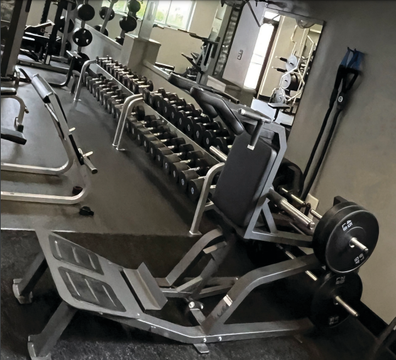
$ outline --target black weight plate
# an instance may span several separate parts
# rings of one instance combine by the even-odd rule
[[[135,14],[140,10],[141,6],[140,2],[136,0],[130,0],[128,4],[128,7],[129,11]]]
[[[101,28],[101,25],[96,25],[95,24],[94,29],[100,32]],[[103,34],[106,36],[110,35],[109,34],[107,29],[106,27]]]
[[[332,220],[324,230],[324,236],[328,238],[325,252],[326,264],[328,268],[337,273],[341,274],[351,272],[356,270],[366,262],[373,252],[377,243],[379,234],[379,228],[378,221],[372,213],[357,205],[356,207],[352,207],[339,212]],[[368,248],[368,252],[364,253],[358,248],[349,246],[349,243],[352,238],[356,238],[360,242]]]
[[[99,12],[100,17],[103,19],[107,18],[106,17],[107,12],[109,9],[109,7],[105,6],[101,7],[101,8]],[[111,9],[111,11],[109,19],[108,19],[109,21],[113,19],[115,15],[115,13],[113,9]]]
[[[310,319],[317,327],[322,328],[334,327],[339,325],[350,315],[341,305],[337,305],[334,299],[336,296],[340,296],[340,298],[353,308],[359,301],[361,297],[363,289],[362,282],[358,274],[354,273],[339,275],[328,273],[326,275],[319,279],[320,283],[319,288],[315,291],[311,305]]]
[[[315,227],[314,233],[312,241],[312,244],[315,254],[322,263],[325,264],[325,251],[327,243],[327,238],[323,235],[323,231],[331,220],[339,211],[348,207],[357,205],[353,202],[348,201],[346,202],[342,202],[335,205],[326,212]]]
[[[79,28],[74,31],[72,36],[73,40],[79,47],[83,47],[87,46],[91,44],[93,38],[91,32],[88,30],[84,28]]]
[[[131,31],[135,30],[137,26],[137,22],[136,18],[130,16],[126,17],[125,16],[120,19],[119,24],[122,30],[124,30],[126,33]]]
[[[89,21],[93,19],[95,15],[95,10],[91,5],[87,4],[80,4],[77,9],[77,16],[83,21]]]
[[[86,61],[90,60],[89,56],[84,53],[80,52],[77,54],[81,57],[80,58],[76,60],[75,64],[74,69],[80,72],[82,68],[82,67]],[[89,68],[88,66],[87,71]]]

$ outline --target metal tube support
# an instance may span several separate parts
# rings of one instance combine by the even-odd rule
[[[125,127],[126,119],[128,115],[129,114],[136,103],[143,100],[143,96],[141,94],[137,94],[131,96],[126,99],[123,105],[121,114],[118,123],[115,135],[113,141],[112,145],[119,151],[121,150],[120,147],[121,142],[123,133]]]
[[[209,151],[218,159],[223,162],[226,162],[228,156],[221,151],[213,146],[210,146]]]
[[[106,13],[106,15],[100,30],[100,31],[103,35],[106,28],[108,22],[110,18],[110,16],[112,12],[113,7],[116,1],[112,0],[110,0],[110,5]]]
[[[84,75],[87,69],[91,64],[96,63],[96,60],[88,60],[83,64],[80,75],[77,87],[73,101],[75,102],[81,100],[79,99],[81,91],[81,90],[84,80]]]
[[[285,211],[305,227],[311,230],[315,227],[315,223],[308,217],[301,212],[288,202],[286,198],[283,197],[274,190],[270,189],[268,196],[280,209]]]
[[[65,57],[66,43],[66,42],[68,35],[68,30],[69,26],[70,16],[72,9],[72,3],[68,1],[67,6],[66,13],[65,24],[62,39],[60,54],[60,57]]]
[[[340,305],[351,315],[355,317],[359,316],[358,312],[355,310],[339,296],[338,295],[334,297],[334,302],[336,305]],[[310,271],[305,271],[305,272],[312,280],[317,281],[318,279],[316,275],[315,275]],[[290,252],[288,251],[284,251],[287,256],[291,259],[296,259],[297,257]],[[283,249],[281,246],[279,248]]]
[[[199,231],[199,226],[202,219],[203,214],[207,208],[207,200],[211,187],[213,180],[216,174],[220,172],[224,168],[224,163],[219,163],[210,168],[208,172],[205,177],[199,200],[195,211],[194,216],[189,232],[192,235],[202,235]]]

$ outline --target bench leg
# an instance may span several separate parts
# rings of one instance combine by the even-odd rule
[[[12,287],[14,295],[17,299],[20,304],[28,304],[32,302],[32,291],[34,287],[44,273],[48,266],[43,253],[41,250],[29,267],[27,271],[22,279],[18,278],[13,280],[13,285]]]
[[[30,335],[28,339],[28,348],[29,354],[32,360],[51,360],[51,350],[55,345],[77,311],[77,309],[71,307],[66,303],[63,300],[41,333],[37,335]]]

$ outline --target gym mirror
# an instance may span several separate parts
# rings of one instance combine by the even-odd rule
[[[277,117],[277,121],[291,126],[306,84],[319,42],[323,27],[323,22],[280,11],[269,9],[261,2],[256,6],[252,3],[250,7],[245,5],[239,15],[238,21],[234,31],[231,21],[226,30],[221,50],[213,74],[215,78],[227,84],[227,90],[235,91],[238,98],[244,103],[272,117]],[[234,8],[229,18],[233,19]]]

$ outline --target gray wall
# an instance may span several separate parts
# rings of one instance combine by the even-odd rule
[[[356,202],[373,212],[378,218],[380,225],[380,236],[378,245],[373,255],[360,271],[364,285],[363,302],[389,323],[396,315],[396,240],[394,231],[396,199],[396,97],[394,60],[396,56],[396,42],[394,36],[396,29],[396,1],[300,1],[293,4],[293,12],[324,20],[326,22],[313,66],[290,137],[287,157],[304,168],[328,106],[328,101],[334,82],[337,68],[345,53],[348,45],[365,53],[362,69],[363,73],[352,91],[352,99],[340,118],[336,133],[318,178],[312,190],[313,195],[320,198],[320,211],[323,212],[331,206],[333,196],[339,195]]]

